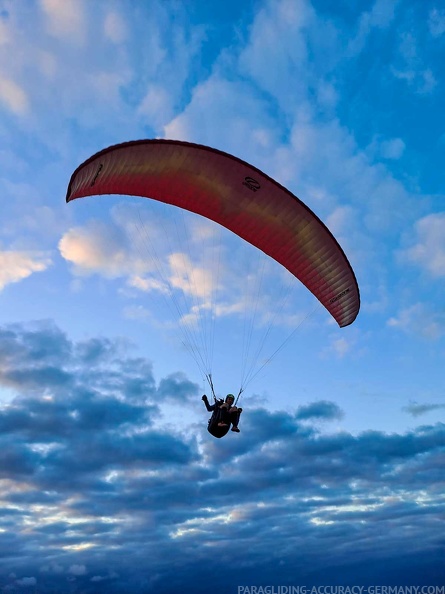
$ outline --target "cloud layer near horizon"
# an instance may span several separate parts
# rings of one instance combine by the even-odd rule
[[[240,433],[217,442],[205,432],[206,414],[199,399],[198,387],[180,373],[155,382],[151,363],[141,358],[125,356],[121,342],[98,338],[75,343],[52,323],[42,322],[24,326],[17,324],[0,328],[0,385],[12,395],[10,401],[2,406],[0,413],[2,514],[0,535],[2,586],[36,585],[40,592],[49,592],[56,583],[74,584],[85,592],[117,592],[155,587],[161,592],[170,592],[192,578],[197,565],[211,576],[222,564],[238,560],[229,583],[239,580],[255,560],[268,558],[260,578],[270,582],[277,567],[285,580],[307,577],[327,566],[366,565],[371,558],[399,568],[414,553],[418,558],[438,548],[443,537],[438,518],[443,513],[442,472],[445,431],[443,424],[420,427],[403,435],[369,431],[358,435],[318,430],[311,422],[342,417],[338,406],[326,401],[274,413],[247,401]],[[184,429],[172,431],[166,410],[168,402],[184,408]],[[177,567],[176,578],[171,573],[172,562]]]

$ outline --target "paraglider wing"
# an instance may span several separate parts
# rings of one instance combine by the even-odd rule
[[[259,170],[245,162],[224,152],[201,145],[178,141],[162,140],[142,140],[112,146],[94,155],[77,168],[71,177],[66,198],[67,202],[90,195],[119,194],[146,197],[177,206],[208,218],[225,227],[264,252],[285,267],[307,287],[331,314],[341,327],[351,324],[357,316],[360,305],[359,291],[354,273],[341,247],[327,228],[309,208],[289,191]]]

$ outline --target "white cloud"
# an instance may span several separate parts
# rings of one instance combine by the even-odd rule
[[[178,253],[170,254],[168,261],[171,271],[169,281],[173,287],[181,289],[183,293],[202,299],[208,299],[217,288],[214,284],[212,271],[201,266],[195,265],[185,253]]]
[[[399,52],[408,63],[414,63],[418,58],[418,54],[416,38],[412,32],[406,32],[401,35],[399,45]]]
[[[140,305],[136,306],[132,306],[123,308],[123,314],[126,319],[133,320],[139,320],[141,321],[153,318],[153,313],[148,309]]]
[[[136,275],[130,278],[128,282],[129,286],[137,289],[141,291],[149,293],[155,291],[166,295],[169,293],[168,288],[165,283],[160,280],[150,277],[143,277]]]
[[[408,69],[400,70],[393,68],[392,70],[395,77],[408,83],[408,85],[412,86],[417,93],[422,94],[429,94],[433,91],[437,84],[435,77],[430,69]]]
[[[58,243],[61,256],[73,265],[72,273],[79,276],[101,275],[107,278],[122,278],[127,288],[134,289],[143,293],[166,296],[173,313],[176,309],[182,323],[194,326],[198,320],[207,320],[210,324],[212,319],[235,316],[247,316],[255,310],[255,326],[294,327],[301,322],[301,312],[291,308],[292,292],[300,283],[259,251],[236,238],[229,232],[223,233],[221,228],[199,217],[182,213],[177,210],[175,218],[170,208],[168,218],[163,222],[150,210],[151,217],[136,224],[131,221],[136,214],[128,206],[124,209],[118,208],[113,209],[113,223],[90,221],[86,226],[69,229]],[[145,319],[147,312],[136,305],[125,309],[126,317]],[[138,298],[136,291],[123,290],[122,294],[133,299]],[[185,226],[182,234],[176,227]]]
[[[118,71],[118,72],[102,70],[103,71],[98,71],[89,79],[90,88],[94,90],[97,97],[101,97],[107,100],[111,104],[118,107],[120,103],[120,93],[122,88],[128,80],[128,74],[124,71]]]
[[[309,2],[302,0],[293,1],[283,0],[279,2],[269,1],[257,13],[251,28],[249,41],[240,56],[240,64],[241,70],[247,73],[264,89],[277,99],[283,107],[288,106],[298,100],[306,97],[309,74],[307,65],[309,48],[306,34],[309,27],[315,23],[315,13]]]
[[[338,237],[349,230],[351,226],[355,224],[355,219],[356,215],[354,211],[351,207],[347,206],[338,206],[326,219],[326,224],[335,237]]]
[[[154,125],[158,128],[162,128],[172,117],[173,113],[173,106],[171,93],[159,84],[151,84],[146,94],[138,108],[138,114],[146,118]]]
[[[349,52],[355,55],[361,52],[371,31],[375,28],[387,28],[393,20],[397,1],[391,0],[376,0],[376,1],[370,11],[362,13],[359,23],[357,35],[349,42]]]
[[[400,80],[405,81],[417,94],[429,94],[434,90],[437,85],[436,79],[431,69],[425,65],[418,48],[419,44],[413,32],[409,31],[401,34],[399,44],[399,66],[393,66],[391,69],[394,76]]]
[[[339,95],[336,90],[334,85],[328,82],[321,80],[318,87],[317,91],[317,95],[318,103],[322,108],[334,108],[337,104],[339,100]]]
[[[29,103],[27,95],[24,89],[18,84],[12,80],[7,78],[0,78],[0,101],[11,111],[16,115],[22,116],[29,110]]]
[[[125,278],[128,286],[144,292],[154,291],[165,294],[180,290],[185,296],[205,302],[219,289],[215,271],[211,269],[210,262],[218,260],[215,250],[215,231],[208,228],[210,224],[193,219],[189,230],[187,225],[182,229],[173,230],[175,220],[178,226],[185,226],[180,213],[175,217],[162,221],[154,215],[153,220],[137,221],[130,209],[116,208],[113,212],[114,223],[107,223],[100,221],[91,221],[83,227],[75,227],[66,232],[59,242],[59,250],[63,258],[73,264],[73,274],[81,276],[98,274],[108,278]],[[187,246],[189,253],[177,248]],[[173,216],[171,208],[168,213]],[[222,266],[218,270],[222,274]]]
[[[267,106],[258,98],[250,85],[242,81],[229,81],[218,74],[214,74],[206,81],[195,88],[190,102],[183,112],[164,127],[164,136],[168,138],[198,142],[231,152],[239,157],[247,159],[249,154],[258,154],[259,148],[270,157],[270,152],[279,132],[276,124],[267,112]]]
[[[351,349],[351,345],[349,341],[344,338],[340,338],[333,341],[332,346],[333,351],[337,354],[337,356],[341,358],[345,356],[350,350]]]
[[[397,317],[393,317],[388,320],[388,325],[401,330],[407,333],[414,333],[428,339],[435,340],[445,335],[445,311],[434,311],[421,302],[401,310]]]
[[[430,11],[428,21],[429,29],[433,37],[439,37],[445,33],[445,10],[434,9]]]
[[[85,21],[84,12],[83,0],[40,0],[41,6],[47,19],[48,28],[50,33],[65,40],[67,39],[72,42],[76,42],[83,37],[86,25]]]
[[[74,274],[87,276],[93,274],[100,274],[109,278],[113,278],[146,272],[149,268],[148,264],[142,257],[135,254],[130,250],[125,237],[118,227],[92,220],[86,227],[75,227],[66,232],[59,242],[59,249],[62,257],[74,265]]]
[[[83,0],[40,0],[29,5],[27,20],[17,3],[11,2],[7,21],[0,20],[0,47],[4,48],[0,57],[0,102],[20,116],[26,114],[33,119],[33,133],[41,129],[40,142],[51,145],[58,143],[58,149],[66,152],[68,144],[66,118],[77,122],[81,127],[106,129],[111,120],[116,129],[126,130],[127,138],[135,137],[141,121],[152,128],[163,125],[172,115],[172,111],[183,91],[183,84],[194,66],[193,59],[199,50],[203,35],[202,31],[194,28],[186,21],[186,9],[180,9],[172,16],[171,11],[161,2],[153,1],[150,6],[123,8],[121,2],[113,3],[87,2]],[[140,112],[137,108],[150,88],[162,86],[168,90],[169,109],[161,97],[148,113],[146,103]],[[47,134],[47,118],[51,119],[52,134]],[[134,33],[130,39],[127,32],[131,27]]]
[[[9,284],[18,282],[28,277],[35,272],[39,272],[43,271],[49,267],[51,263],[50,259],[43,254],[19,251],[0,251],[0,291]]]
[[[4,23],[2,19],[0,19],[0,45],[4,45],[10,42],[11,40],[11,34],[10,30],[5,22]]]
[[[34,577],[24,577],[17,580],[16,579],[16,583],[20,586],[36,586],[37,582],[36,578]]]
[[[405,144],[402,139],[398,138],[397,138],[381,142],[380,150],[383,158],[388,159],[392,159],[396,160],[401,157],[405,149]]]
[[[104,25],[104,30],[106,37],[114,43],[119,44],[126,40],[127,36],[127,27],[122,17],[118,12],[112,11],[107,14],[105,18]]]
[[[86,574],[87,572],[86,566],[82,564],[74,564],[69,567],[68,572],[69,573],[76,576],[81,576]]]
[[[43,75],[49,80],[54,79],[57,73],[57,64],[58,66],[57,57],[53,53],[43,50],[39,51],[41,52],[36,52],[36,60]]]
[[[193,217],[190,221],[189,225],[190,231],[190,236],[191,240],[197,242],[198,245],[202,245],[203,242],[209,242],[210,245],[216,245],[220,242],[221,236],[221,227],[203,217]]]
[[[309,109],[305,109],[297,114],[293,126],[289,150],[295,164],[293,180],[288,184],[297,188],[296,194],[305,202],[325,221],[339,202],[343,205],[350,204],[360,209],[355,220],[355,225],[350,227],[350,232],[354,231],[356,248],[359,240],[364,242],[363,229],[378,234],[391,233],[406,225],[405,211],[401,211],[400,202],[415,208],[409,195],[402,184],[394,178],[388,168],[380,163],[373,163],[364,151],[358,147],[354,137],[335,119],[325,123],[319,122]],[[319,200],[315,191],[317,185],[323,199]]]
[[[415,228],[417,243],[412,247],[406,250],[402,253],[408,260],[418,265],[435,277],[441,277],[445,276],[445,213],[427,215],[416,223]]]

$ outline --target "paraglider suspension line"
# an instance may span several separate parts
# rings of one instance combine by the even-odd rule
[[[211,372],[205,375],[207,376],[205,376],[209,384],[215,403],[217,400],[214,390],[214,389]]]

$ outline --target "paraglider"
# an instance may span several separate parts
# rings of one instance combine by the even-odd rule
[[[232,432],[240,432],[238,426],[242,409],[236,406],[235,402],[235,398],[233,394],[228,394],[225,400],[215,399],[214,405],[210,405],[207,396],[203,394],[202,399],[208,412],[213,412],[212,416],[208,422],[208,431],[215,437],[220,438],[227,434],[230,428]]]
[[[116,194],[143,197],[178,207],[211,220],[232,232],[280,264],[307,287],[341,327],[349,326],[356,318],[360,305],[359,290],[354,272],[342,249],[330,231],[304,203],[283,186],[255,167],[227,153],[203,145],[171,140],[140,140],[111,146],[90,157],[74,171],[69,184],[66,197],[67,202],[93,195]],[[212,371],[204,369],[205,376],[209,380]]]

